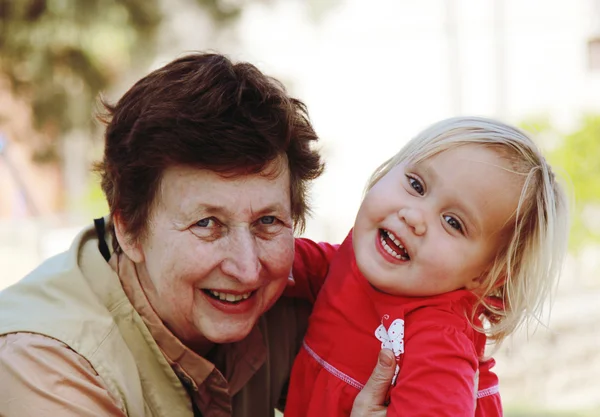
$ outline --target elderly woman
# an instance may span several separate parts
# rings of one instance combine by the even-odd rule
[[[302,229],[307,211],[307,184],[321,174],[323,167],[319,154],[310,146],[318,140],[301,102],[288,96],[280,84],[246,63],[235,64],[218,54],[194,54],[177,59],[140,80],[108,111],[104,158],[98,166],[111,215],[81,232],[68,251],[47,261],[20,282],[0,293],[0,406],[1,416],[269,416],[284,403],[291,366],[302,340],[310,307],[299,300],[280,297],[287,284],[294,255],[294,229]],[[354,415],[380,415],[385,412],[380,406],[390,377],[389,356],[382,354],[371,381],[355,407]]]

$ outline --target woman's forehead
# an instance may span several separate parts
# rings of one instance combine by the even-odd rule
[[[232,213],[252,211],[262,211],[275,207],[289,211],[290,207],[290,181],[287,167],[275,169],[269,164],[264,170],[258,173],[225,176],[211,170],[179,166],[171,167],[165,170],[157,200],[157,205],[184,215],[192,214],[201,211],[219,211]]]

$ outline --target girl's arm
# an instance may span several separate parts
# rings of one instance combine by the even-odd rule
[[[340,246],[323,242],[317,243],[309,239],[303,238],[295,238],[295,256],[292,270],[292,274],[295,284],[287,288],[284,295],[298,298],[302,298],[314,303],[328,273],[331,260]]]
[[[431,324],[422,327],[405,339],[405,351],[396,385],[391,392],[391,400],[387,415],[403,417],[420,416],[455,417],[466,416],[474,416],[476,400],[478,360],[472,342],[463,331],[450,326]]]

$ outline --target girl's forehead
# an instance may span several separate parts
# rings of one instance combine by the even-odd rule
[[[473,149],[479,149],[490,155],[492,155],[502,161],[503,166],[514,168],[518,163],[518,156],[513,148],[505,144],[499,143],[486,143],[475,142],[471,143],[453,143],[444,145],[432,146],[426,146],[422,149],[418,150],[402,159],[398,164],[417,165],[430,162],[438,157],[449,153],[458,160],[466,154],[472,153]]]

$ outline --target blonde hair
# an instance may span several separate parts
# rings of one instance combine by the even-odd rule
[[[487,334],[489,340],[499,343],[523,324],[532,321],[541,322],[545,302],[558,281],[566,251],[568,232],[568,203],[564,189],[558,182],[550,167],[535,144],[524,132],[496,120],[477,117],[457,117],[438,122],[422,132],[410,141],[393,157],[381,165],[372,175],[366,188],[366,192],[393,168],[406,161],[418,163],[449,149],[468,144],[478,144],[491,147],[509,162],[510,171],[523,177],[523,186],[516,211],[512,219],[513,230],[505,247],[500,248],[492,264],[477,291],[479,299],[472,316],[483,314],[489,325],[479,329]]]

